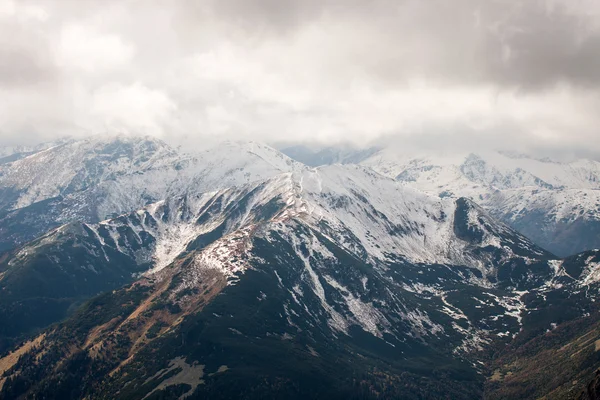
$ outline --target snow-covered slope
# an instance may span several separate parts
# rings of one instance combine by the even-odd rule
[[[569,163],[562,163],[548,159],[537,159],[517,154],[490,151],[464,154],[454,153],[406,154],[389,148],[380,151],[361,163],[389,176],[405,181],[419,182],[424,190],[438,192],[439,186],[452,184],[457,187],[467,183],[492,187],[499,190],[529,186],[536,186],[540,188],[600,189],[600,163],[592,160],[580,160]]]
[[[468,197],[475,201],[496,217],[520,231],[540,245],[560,255],[571,254],[600,246],[600,163],[589,160],[581,160],[569,163],[561,163],[545,159],[541,160],[508,153],[488,152],[477,154],[464,154],[406,155],[385,149],[361,163],[416,189],[443,197]]]
[[[51,147],[4,166],[0,170],[0,187],[11,190],[18,194],[12,203],[4,205],[11,209],[23,208],[37,202],[60,196],[66,196],[89,190],[104,190],[109,198],[99,211],[99,215],[107,215],[121,212],[131,207],[131,202],[140,197],[158,200],[167,196],[170,189],[177,191],[176,185],[182,185],[185,191],[189,185],[208,187],[226,187],[266,177],[281,172],[293,169],[298,164],[270,147],[252,142],[227,142],[197,153],[180,154],[160,140],[149,137],[112,135],[106,136],[95,136],[85,140],[68,142]]]
[[[187,154],[178,152],[159,140],[148,137],[114,136],[96,136],[85,140],[68,142],[33,154],[21,159],[0,166],[0,250],[30,240],[51,228],[72,221],[94,222],[136,210],[148,204],[193,190],[195,193],[229,187],[299,169],[304,167],[268,146],[250,142],[226,142],[200,152],[189,149]]]
[[[456,226],[465,225],[467,230],[478,230],[482,233],[476,246],[497,248],[507,260],[515,254],[506,250],[508,242],[518,242],[520,248],[527,248],[533,258],[549,256],[523,237],[516,235],[501,224],[485,217],[485,212],[467,201],[462,206],[453,199],[441,199],[429,196],[413,189],[404,187],[396,182],[362,167],[353,165],[342,166],[334,165],[306,171],[298,176],[290,176],[288,202],[294,204],[294,209],[306,223],[325,234],[334,241],[361,258],[391,261],[401,259],[414,263],[432,263],[462,265],[479,268],[486,275],[490,265],[478,258],[469,248],[476,242],[459,234]]]
[[[70,140],[67,138],[64,138],[52,141],[40,143],[35,145],[26,145],[4,146],[0,146],[0,164],[4,164],[15,161],[22,158],[26,157],[37,152],[45,150],[49,148],[57,146],[68,142]]]
[[[153,263],[152,271],[159,271],[184,253],[205,245],[219,238],[243,229],[251,229],[260,223],[271,223],[284,236],[293,237],[294,226],[299,223],[324,236],[358,259],[375,264],[395,263],[460,265],[480,271],[472,278],[485,286],[498,282],[498,269],[517,261],[528,265],[553,258],[524,237],[492,219],[479,207],[468,200],[439,199],[410,188],[363,167],[337,165],[280,174],[268,179],[207,193],[191,192],[152,204],[141,210],[93,225],[86,225],[105,243],[142,263]]]
[[[12,195],[3,202],[4,208],[15,209],[29,206],[37,202],[60,196],[67,196],[90,190],[99,191],[98,188],[103,186],[116,188],[116,186],[127,187],[127,193],[140,192],[142,187],[149,196],[165,194],[162,187],[175,176],[176,169],[181,161],[176,153],[165,144],[155,139],[121,136],[96,136],[89,139],[64,143],[35,153],[29,156],[5,165],[0,170],[0,187]]]
[[[194,167],[187,170],[182,175],[184,182],[179,182],[174,185],[180,185],[181,193],[189,191],[196,192],[208,191],[236,186],[274,176],[284,172],[300,171],[307,168],[302,164],[295,161],[271,147],[267,145],[252,141],[246,142],[237,142],[227,141],[214,146],[201,152],[192,153],[194,160]],[[169,194],[176,192],[172,190]]]

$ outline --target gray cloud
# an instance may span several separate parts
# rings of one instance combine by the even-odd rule
[[[390,136],[423,147],[444,143],[475,143],[479,146],[498,146],[507,135],[526,148],[581,150],[600,155],[598,106],[600,90],[600,7],[594,0],[433,0],[428,2],[413,0],[286,0],[126,1],[64,0],[0,0],[0,143],[46,139],[62,135],[83,135],[110,130],[150,133],[168,139],[229,137],[276,141],[305,141],[370,143]]]
[[[33,46],[21,46],[12,44],[0,43],[0,86],[8,89],[23,86],[29,86],[48,83],[56,80],[59,72],[43,53],[44,49],[37,49]]]
[[[0,87],[8,87],[29,86],[56,80],[58,71],[53,62],[50,50],[50,44],[47,37],[36,30],[28,29],[26,25],[27,19],[21,21],[4,18],[0,26]]]
[[[182,12],[191,17],[194,24],[202,23],[204,18],[213,17],[226,24],[232,35],[238,34],[258,39],[280,34],[288,38],[298,31],[316,25],[342,26],[349,42],[341,42],[336,56],[346,56],[376,78],[392,78],[403,80],[420,73],[443,81],[458,82],[488,81],[495,84],[515,86],[531,89],[563,82],[586,85],[600,82],[600,50],[599,7],[592,2],[575,2],[544,0],[519,1],[509,0],[434,0],[426,2],[411,0],[378,0],[367,2],[356,0],[292,0],[283,2],[272,0],[223,0],[202,2],[186,2]],[[336,30],[324,30],[323,40],[341,41],[339,36],[327,36]]]
[[[518,85],[528,88],[537,88],[562,82],[585,86],[590,85],[597,86],[600,81],[600,32],[598,25],[597,9],[570,9],[567,3],[556,3],[533,1],[522,3],[494,25],[492,30],[493,34],[488,36],[488,48],[502,48],[502,52],[495,52],[487,60],[491,78],[501,83]]]

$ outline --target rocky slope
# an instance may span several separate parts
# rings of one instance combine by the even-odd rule
[[[60,145],[67,143],[70,140],[67,138],[64,138],[49,142],[43,142],[38,144],[32,145],[0,146],[0,164],[7,164],[26,157],[41,151]]]

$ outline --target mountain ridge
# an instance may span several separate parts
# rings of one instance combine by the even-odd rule
[[[255,143],[227,142],[216,148],[208,149],[193,155],[178,153],[163,142],[149,137],[134,137],[117,135],[113,137],[98,137],[81,141],[72,141],[16,161],[0,166],[0,192],[4,201],[0,203],[0,251],[22,244],[65,222],[77,220],[93,223],[125,213],[131,212],[153,202],[185,192],[190,188],[201,190],[212,190],[236,185],[271,176],[281,172],[302,168],[302,166],[267,146]],[[56,168],[48,168],[46,159],[55,160]]]
[[[589,160],[578,160],[567,164],[545,159],[540,160],[523,156],[516,157],[497,152],[431,155],[399,154],[389,150],[383,150],[361,163],[408,185],[436,196],[449,197],[468,197],[482,206],[495,217],[513,227],[533,240],[539,245],[563,257],[600,246],[597,234],[600,230],[600,163]],[[565,240],[565,230],[571,241]]]
[[[184,356],[183,371],[200,364],[200,357],[215,358],[214,352],[185,336],[184,331],[212,325],[224,340],[206,332],[200,335],[216,345],[231,349],[240,335],[249,339],[257,335],[276,348],[300,340],[291,354],[332,354],[333,361],[351,349],[369,360],[365,366],[381,368],[379,356],[414,379],[422,373],[415,357],[422,352],[472,376],[471,381],[455,396],[469,399],[481,384],[481,368],[468,366],[470,357],[496,340],[509,340],[522,329],[523,293],[550,284],[556,275],[556,259],[504,225],[496,223],[467,198],[459,200],[453,211],[451,199],[435,199],[359,166],[334,166],[281,174],[269,179],[208,193],[174,198],[93,226],[85,223],[70,229],[82,229],[98,245],[90,251],[100,260],[107,249],[143,263],[160,262],[126,287],[93,300],[65,323],[49,329],[41,342],[43,346],[25,353],[44,361],[28,364],[26,357],[6,369],[2,391],[9,397],[26,387],[29,371],[40,374],[59,357],[65,367],[57,374],[62,384],[49,376],[28,389],[41,396],[53,387],[57,394],[73,373],[69,366],[79,358],[91,367],[75,374],[84,385],[80,394],[101,398],[94,375],[103,370],[107,373],[101,380],[104,392],[119,397],[117,389],[127,383],[121,377],[134,376],[134,397],[166,390],[147,380]],[[422,256],[413,238],[431,230],[424,223],[448,227],[450,233],[460,235],[458,251],[472,256],[453,259],[456,265],[432,263]],[[171,233],[168,228],[161,231],[160,224],[185,220],[202,226],[163,261],[146,252]],[[231,323],[222,326],[222,317],[238,307],[244,310],[268,300],[265,328],[247,319],[246,311],[235,313]],[[367,231],[384,226],[391,241],[372,242]],[[478,258],[497,267],[495,283],[479,269]],[[198,355],[184,354],[172,347],[181,342],[200,345]],[[158,342],[168,350],[168,359],[148,360]],[[375,189],[381,185],[398,188],[397,195],[384,200]],[[234,377],[244,368],[228,355],[223,363]],[[215,394],[216,386],[199,386],[188,380],[189,390]],[[277,373],[265,371],[266,365],[248,361],[270,381]],[[296,367],[286,366],[286,382],[295,382]],[[245,351],[264,349],[257,339],[251,339]],[[399,248],[397,253],[377,252],[377,245],[391,250],[394,242]],[[411,367],[403,367],[388,357],[393,354]],[[439,377],[427,382],[426,390],[433,390]],[[510,244],[524,252],[521,256],[501,243]],[[346,377],[332,383],[338,391]],[[93,304],[114,304],[103,311]],[[368,382],[380,382],[368,370]],[[132,368],[147,372],[132,376]],[[76,353],[63,353],[71,345]],[[132,303],[123,313],[120,305]],[[362,231],[355,229],[358,223],[365,225]],[[501,235],[494,241],[486,235]]]
[[[229,143],[189,158],[191,167],[175,175],[160,199],[137,200],[140,207],[102,219],[97,216],[62,225],[3,253],[0,263],[0,313],[13,324],[1,328],[4,354],[0,359],[0,398],[36,397],[47,398],[256,398],[275,396],[290,398],[398,398],[449,397],[456,398],[506,398],[506,394],[528,396],[519,388],[533,375],[529,368],[517,368],[511,360],[538,365],[545,357],[533,351],[547,340],[579,344],[568,326],[595,326],[600,278],[600,258],[595,250],[560,259],[494,217],[470,197],[433,196],[365,166],[348,164],[311,168],[295,162],[271,148],[257,143]],[[49,223],[57,224],[65,209],[73,220],[79,215],[64,199],[49,198],[6,213],[14,220],[48,215]],[[546,185],[523,173],[505,181],[475,159],[471,159],[474,175],[515,186],[523,182]],[[583,382],[596,358],[589,342],[577,358],[577,379]],[[561,373],[542,392],[572,393],[571,374]],[[65,194],[64,198],[86,204],[85,198]],[[532,351],[519,352],[520,343]],[[35,317],[43,309],[45,319]]]

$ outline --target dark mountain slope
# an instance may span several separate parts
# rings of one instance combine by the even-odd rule
[[[141,398],[152,392],[165,398],[176,398],[192,389],[197,390],[193,398],[317,398],[326,395],[331,398],[372,398],[378,390],[392,398],[403,394],[415,398],[425,395],[448,393],[451,398],[468,398],[479,390],[481,380],[468,363],[455,359],[443,349],[448,345],[440,342],[430,349],[419,336],[428,335],[424,324],[418,336],[412,336],[414,320],[398,321],[385,336],[390,342],[365,331],[360,324],[366,324],[372,316],[350,309],[343,296],[350,296],[362,283],[361,277],[370,276],[374,283],[367,283],[370,292],[364,300],[395,301],[395,307],[406,307],[387,295],[384,282],[376,278],[371,267],[355,260],[350,264],[312,262],[323,292],[313,290],[315,282],[302,277],[308,267],[286,240],[272,238],[258,239],[253,244],[252,266],[235,285],[227,285],[222,276],[204,266],[196,271],[192,259],[183,260],[165,269],[156,281],[142,281],[129,288],[93,301],[75,317],[46,336],[42,343],[40,361],[33,364],[25,359],[16,364],[14,372],[21,371],[5,383],[3,394],[9,398],[17,395],[19,387],[30,386],[29,374],[46,377],[31,388],[29,393],[41,397],[76,389],[75,399],[89,394],[94,398]],[[337,271],[345,276],[345,271],[356,275],[355,280],[349,277],[344,280],[348,291],[329,285],[325,278]],[[180,386],[167,384],[162,391],[160,383],[183,372]],[[375,317],[389,309],[375,302],[371,311]],[[51,375],[44,375],[59,360],[64,360],[60,369]],[[454,378],[465,382],[463,387],[453,389],[450,383]],[[416,302],[411,293],[405,293],[406,300]],[[373,320],[372,332],[378,331],[377,322]],[[189,288],[188,279],[198,282]],[[332,248],[340,256],[344,250]],[[131,304],[125,310],[118,304]],[[461,339],[457,334],[454,339],[458,345]],[[168,372],[170,364],[178,366]],[[394,386],[401,380],[402,387]]]
[[[102,292],[120,287],[133,281],[133,274],[146,270],[148,265],[138,264],[136,260],[110,246],[103,245],[102,240],[111,241],[110,237],[98,237],[87,225],[74,223],[57,229],[25,246],[4,255],[0,267],[0,318],[3,322],[0,326],[0,351],[4,351],[14,339],[65,318],[78,304]]]
[[[530,292],[523,297],[528,310],[523,316],[523,324],[524,328],[507,347],[500,346],[491,365],[493,373],[486,385],[486,397],[490,399],[536,398],[559,399],[576,399],[600,366],[600,307],[597,302],[600,297],[600,287],[597,278],[600,268],[600,252],[592,251],[568,258],[559,264],[557,277],[546,286]]]
[[[595,372],[595,377],[588,385],[580,395],[579,400],[596,400],[600,399],[600,369]]]

